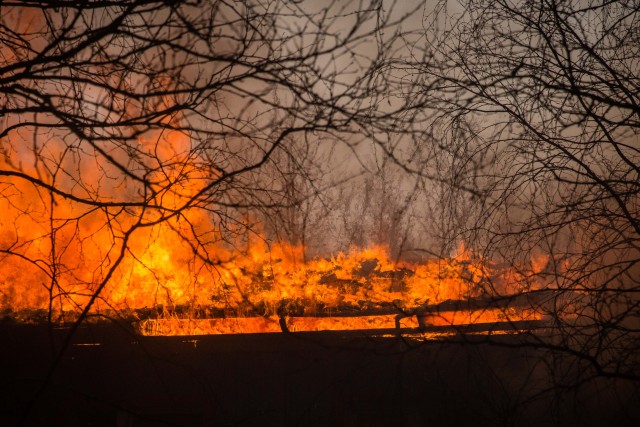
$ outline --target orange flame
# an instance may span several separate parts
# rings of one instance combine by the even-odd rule
[[[422,307],[450,300],[463,300],[487,294],[489,280],[499,278],[504,292],[519,292],[526,275],[491,270],[493,266],[461,245],[454,258],[429,260],[418,264],[391,260],[386,247],[355,248],[327,259],[321,258],[304,261],[304,247],[283,242],[270,243],[257,233],[249,241],[228,245],[209,243],[203,248],[195,237],[217,230],[206,212],[193,204],[193,198],[212,177],[210,170],[199,166],[200,160],[193,156],[189,138],[180,132],[169,132],[140,139],[138,148],[150,173],[145,178],[154,195],[145,202],[162,209],[111,209],[76,202],[14,175],[0,179],[0,311],[12,312],[45,310],[60,315],[81,310],[96,291],[97,284],[105,280],[120,250],[126,254],[101,291],[99,300],[93,307],[93,313],[155,310],[154,316],[173,321],[163,323],[143,321],[141,329],[148,333],[252,332],[282,330],[284,317],[288,330],[393,328],[401,322],[405,327],[416,326],[416,320],[399,319],[395,314],[365,315],[381,308],[393,308],[399,313],[410,313]],[[118,199],[119,193],[133,195],[141,191],[139,184],[118,176],[112,164],[97,157],[64,157],[70,148],[61,140],[51,139],[44,160],[33,153],[20,153],[21,164],[15,165],[9,155],[0,160],[1,169],[39,176],[50,170],[44,181],[69,193],[85,197],[101,193],[105,202]],[[498,321],[509,315],[503,310],[492,309],[476,313],[457,313],[430,317],[432,324],[476,323]],[[147,224],[132,233],[126,248],[122,248],[124,231],[141,219]],[[364,314],[359,317],[337,318],[330,315],[346,311]],[[545,259],[532,260],[531,272],[541,271]],[[530,319],[539,317],[537,313],[520,311],[515,317]],[[9,141],[12,147],[21,147],[23,140]],[[235,321],[212,318],[234,315]],[[242,320],[244,316],[259,316],[259,320]],[[114,157],[127,155],[116,150]]]

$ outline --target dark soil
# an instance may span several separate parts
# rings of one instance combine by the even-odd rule
[[[457,425],[490,426],[593,425],[639,425],[640,397],[629,384],[608,380],[595,380],[581,387],[544,389],[556,379],[570,380],[571,367],[549,369],[541,361],[549,359],[543,351],[520,346],[519,337],[505,336],[490,344],[481,336],[455,337],[442,342],[409,340],[335,332],[193,337],[138,337],[128,328],[111,323],[84,326],[75,334],[48,383],[44,382],[69,330],[5,322],[0,325],[0,425],[57,426],[107,426],[130,427],[171,426],[446,426]]]

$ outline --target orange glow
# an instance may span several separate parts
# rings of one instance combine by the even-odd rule
[[[251,333],[282,333],[278,317],[251,317],[249,318],[195,319],[148,319],[135,324],[139,333],[150,336],[163,335],[195,335]],[[396,316],[387,315],[385,316],[331,317],[293,317],[286,320],[289,332],[320,331],[331,330],[335,331],[354,330],[391,329],[395,328]],[[406,318],[401,321],[401,328],[418,328],[418,324],[415,318]]]
[[[147,156],[145,166],[152,171],[146,178],[154,196],[146,200],[148,207],[117,208],[97,207],[77,202],[17,177],[7,176],[0,179],[0,310],[25,320],[40,310],[50,314],[54,320],[73,319],[89,302],[101,282],[106,282],[90,311],[95,314],[122,315],[141,320],[137,324],[141,333],[186,335],[220,333],[280,332],[284,320],[289,331],[418,328],[415,313],[448,300],[467,300],[488,295],[488,290],[508,295],[537,288],[531,277],[545,266],[546,258],[531,260],[530,274],[510,269],[498,269],[461,245],[455,257],[412,263],[391,260],[386,247],[353,248],[335,256],[304,261],[304,248],[285,242],[270,242],[258,233],[232,243],[221,243],[219,226],[213,222],[207,210],[199,207],[197,196],[213,174],[193,152],[190,139],[181,132],[165,132],[139,139],[138,151]],[[82,161],[64,159],[65,141],[53,138],[47,142],[47,154],[42,162],[66,171],[63,178],[47,176],[42,180],[68,193],[87,198],[95,191],[105,203],[141,193],[140,185],[125,178],[106,179],[120,174],[109,162],[96,156]],[[423,323],[437,325],[468,324],[540,318],[541,314],[528,309],[490,309],[424,315]],[[42,169],[32,153],[24,152],[19,167],[0,157],[0,168],[41,177]],[[124,249],[123,236],[134,224],[144,224],[133,231]],[[12,148],[26,146],[21,138],[7,139]],[[122,250],[124,254],[116,269],[110,271]],[[128,155],[114,150],[112,157]]]

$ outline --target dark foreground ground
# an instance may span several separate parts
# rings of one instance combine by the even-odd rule
[[[540,361],[551,361],[538,350],[482,343],[422,342],[331,333],[275,334],[197,337],[139,337],[116,325],[96,325],[79,330],[45,388],[43,384],[54,358],[52,347],[59,347],[69,330],[57,329],[51,334],[46,326],[29,326],[6,323],[0,325],[0,426],[24,425],[35,426],[112,426],[125,427],[178,426],[403,426],[437,426],[466,425],[481,426],[572,425],[613,426],[640,425],[640,398],[630,383],[601,379],[580,387],[545,387],[560,382],[571,383],[571,368],[550,367]],[[518,345],[517,337],[501,337],[500,344]]]

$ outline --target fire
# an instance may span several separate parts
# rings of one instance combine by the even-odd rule
[[[250,241],[245,249],[235,252],[219,247],[215,269],[194,259],[189,246],[177,230],[179,220],[170,220],[139,233],[129,249],[130,254],[120,266],[118,273],[103,291],[94,312],[103,313],[113,310],[140,318],[146,313],[152,313],[138,322],[140,333],[155,335],[195,335],[205,333],[236,333],[281,332],[285,321],[287,331],[417,328],[419,323],[414,315],[423,306],[481,297],[486,290],[485,285],[492,272],[484,261],[471,259],[467,254],[458,258],[432,260],[417,264],[391,261],[385,247],[352,248],[349,252],[303,262],[302,247],[281,242],[269,244],[260,236]],[[2,264],[4,271],[13,267],[14,276],[4,275],[2,309],[8,311],[47,309],[50,300],[47,286],[35,288],[27,273],[29,265],[7,257]],[[447,325],[483,323],[540,318],[540,314],[530,309],[485,308],[480,310],[461,310],[423,315],[423,323],[430,325]],[[59,314],[78,310],[90,295],[92,275],[88,271],[78,285],[59,282]],[[79,271],[98,256],[86,257],[73,268]],[[35,238],[31,249],[43,250],[44,243]]]
[[[416,328],[419,323],[415,315],[446,301],[461,301],[484,297],[499,283],[501,293],[511,294],[535,288],[525,272],[499,268],[461,246],[454,257],[413,263],[391,259],[385,245],[357,248],[330,257],[305,260],[304,247],[284,242],[271,242],[261,233],[238,234],[237,242],[222,238],[222,232],[198,197],[207,184],[218,177],[197,154],[188,135],[177,131],[151,134],[139,139],[137,158],[130,158],[131,168],[147,171],[143,184],[124,174],[102,156],[70,148],[62,138],[50,138],[45,154],[25,151],[26,143],[19,135],[8,139],[8,145],[22,152],[5,152],[0,162],[3,173],[0,183],[0,311],[27,320],[44,312],[49,320],[67,321],[90,304],[92,314],[121,315],[136,320],[142,333],[180,334],[365,329]],[[514,319],[538,319],[541,313],[522,308],[493,308],[422,314],[422,323],[433,325],[486,323]],[[531,260],[530,274],[541,270],[546,259]],[[125,159],[132,154],[113,148],[111,157]],[[82,202],[97,195],[103,204]],[[117,204],[123,200],[137,201],[126,208]],[[40,177],[37,185],[26,177]]]

